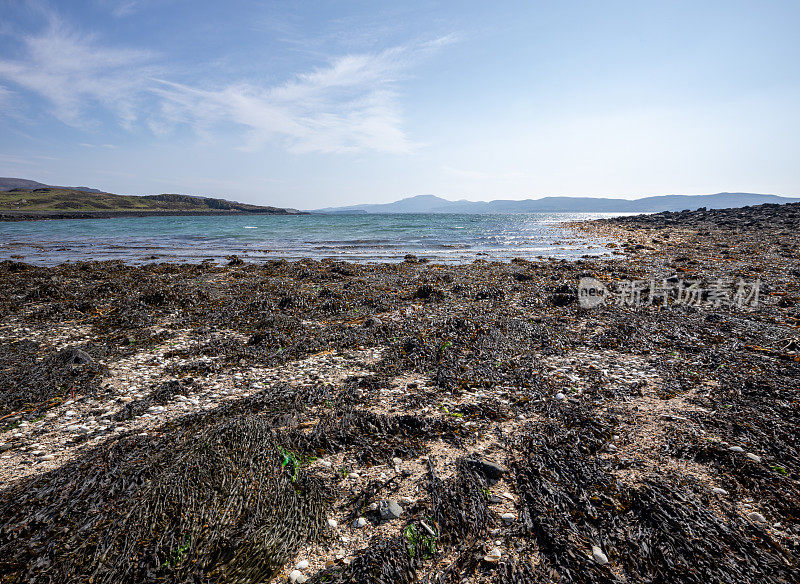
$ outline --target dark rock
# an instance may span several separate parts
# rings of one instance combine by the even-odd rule
[[[381,320],[374,316],[370,316],[365,319],[363,324],[364,328],[379,327],[383,324]]]
[[[465,458],[463,463],[483,474],[490,480],[498,480],[509,471],[505,466],[485,459],[477,458]]]
[[[54,361],[62,365],[66,366],[90,364],[94,362],[93,358],[83,350],[73,347],[68,347],[58,352],[54,357]]]

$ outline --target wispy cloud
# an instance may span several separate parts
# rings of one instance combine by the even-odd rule
[[[0,59],[0,78],[40,95],[49,102],[52,114],[65,123],[75,126],[88,126],[93,118],[89,113],[91,106],[98,105],[113,113],[124,127],[130,128],[139,117],[137,97],[141,95],[141,87],[148,77],[157,74],[157,70],[149,65],[153,56],[147,51],[111,48],[102,45],[92,36],[79,34],[51,15],[48,26],[42,33],[20,36],[22,55],[16,59]]]
[[[265,87],[248,84],[237,84],[214,90],[206,90],[161,80],[161,87],[154,89],[164,100],[162,112],[165,119],[175,124],[188,123],[202,134],[211,134],[219,125],[232,124],[244,128],[247,134],[244,148],[255,149],[272,140],[282,140],[292,152],[349,152],[366,150],[402,153],[411,151],[414,145],[404,131],[398,97],[397,83],[406,77],[411,66],[422,54],[441,45],[446,40],[439,40],[412,46],[397,47],[375,53],[352,54],[332,59],[327,65],[299,75],[280,85]]]
[[[158,56],[148,51],[109,46],[96,36],[79,33],[52,12],[44,14],[46,25],[39,33],[18,35],[20,51],[12,57],[0,58],[0,80],[23,96],[24,89],[46,100],[50,113],[63,122],[76,127],[102,129],[104,112],[111,112],[119,124],[129,130],[144,128],[159,137],[168,136],[180,127],[191,127],[199,138],[210,141],[222,136],[239,138],[243,149],[256,150],[269,143],[278,143],[294,153],[320,152],[327,153],[373,151],[407,154],[416,146],[404,129],[399,87],[422,57],[455,39],[448,37],[376,51],[333,56],[325,64],[277,84],[237,83],[214,87],[210,83],[175,83],[166,70],[155,65]],[[124,12],[135,8],[136,2],[109,3]],[[0,87],[0,101],[8,98],[8,91]]]
[[[100,5],[108,9],[113,16],[117,18],[123,18],[131,15],[142,9],[144,4],[146,4],[145,0],[97,0]]]

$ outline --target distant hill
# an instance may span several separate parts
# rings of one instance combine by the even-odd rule
[[[49,185],[32,180],[16,178],[0,177],[0,192],[8,191],[18,189],[31,189],[50,188],[72,190],[95,193],[102,193],[102,191],[86,187],[66,187]]]
[[[45,187],[31,189],[21,188],[0,192],[0,219],[7,220],[51,218],[95,218],[125,216],[229,214],[299,214],[298,210],[264,206],[251,205],[222,199],[173,194],[130,196],[63,188]]]
[[[511,200],[495,200],[487,202],[475,202],[463,200],[451,201],[432,195],[420,195],[385,204],[367,204],[319,209],[314,213],[468,213],[519,213],[542,212],[607,212],[612,213],[678,211],[703,207],[714,209],[739,207],[769,203],[779,203],[800,202],[800,198],[791,198],[765,194],[743,193],[719,193],[708,195],[671,195],[647,197],[633,200],[606,198],[578,197],[546,197],[539,199]]]

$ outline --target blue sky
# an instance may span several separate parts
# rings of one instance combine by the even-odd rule
[[[24,177],[52,184],[85,185],[125,194],[173,192],[220,196],[248,202],[307,208],[365,202],[386,202],[418,193],[477,200],[569,195],[626,197],[742,191],[800,196],[800,1],[661,1],[379,2],[144,0],[0,1],[0,176]]]

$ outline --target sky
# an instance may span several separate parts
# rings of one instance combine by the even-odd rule
[[[584,1],[352,1],[60,0],[0,0],[0,176],[27,178],[50,184],[93,187],[120,194],[186,193],[304,209],[348,204],[389,202],[407,196],[433,194],[452,200],[522,199],[562,195],[631,198],[668,194],[705,194],[726,191],[800,196],[800,4],[797,0]]]

